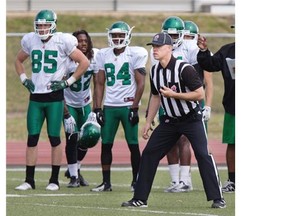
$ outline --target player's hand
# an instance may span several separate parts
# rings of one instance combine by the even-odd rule
[[[69,133],[71,134],[75,132],[76,122],[74,118],[70,114],[66,114],[64,117],[64,126],[65,132]]]
[[[203,115],[203,119],[204,121],[208,121],[210,119],[211,115],[211,107],[207,106],[204,106],[203,110],[202,108]]]
[[[96,118],[98,123],[102,128],[104,126],[105,120],[103,110],[100,108],[96,108],[95,107],[94,112],[96,114]]]
[[[200,49],[200,50],[204,51],[208,49],[207,42],[206,38],[203,36],[199,35],[198,37],[197,44]]]
[[[133,127],[135,125],[139,122],[138,108],[130,108],[129,112],[128,119]]]
[[[31,79],[25,79],[23,83],[22,84],[27,88],[30,93],[34,92],[35,88],[35,86]]]
[[[97,118],[96,113],[95,114],[92,110],[89,114],[87,119],[86,122],[90,121],[97,122]]]
[[[67,81],[63,80],[59,81],[51,81],[50,89],[53,91],[56,91],[64,89],[68,87],[68,85]]]

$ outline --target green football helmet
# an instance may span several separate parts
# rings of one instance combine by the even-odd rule
[[[171,17],[166,18],[162,24],[162,32],[165,32],[169,34],[169,35],[173,35],[178,34],[178,38],[177,39],[173,39],[173,47],[174,49],[181,45],[182,41],[183,43],[184,34],[184,30],[185,26],[183,20],[180,18],[176,16],[169,16]]]
[[[100,138],[101,134],[101,126],[96,122],[92,121],[88,121],[83,124],[80,130],[79,139],[78,141],[79,147],[85,149],[94,147],[98,142]]]
[[[34,28],[35,32],[41,39],[42,40],[46,40],[48,37],[53,35],[56,31],[57,17],[56,13],[51,10],[41,10],[36,16],[34,22]],[[42,25],[47,25],[47,24],[49,25],[45,28],[39,27]]]
[[[130,27],[126,22],[120,21],[116,21],[118,22],[113,23],[109,29],[107,29],[108,31],[108,42],[109,46],[115,48],[120,49],[130,44],[131,36],[132,29],[134,28],[134,25],[131,29]],[[113,39],[113,34],[120,34],[118,33],[123,33],[126,35],[123,37],[114,37]]]
[[[197,35],[198,33],[199,35],[199,29],[198,27],[194,22],[190,21],[184,21],[185,27],[184,35],[193,36]]]

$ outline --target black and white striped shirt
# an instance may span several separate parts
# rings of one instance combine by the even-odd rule
[[[176,92],[190,92],[196,90],[202,86],[202,82],[199,75],[196,71],[193,66],[186,62],[179,60],[172,56],[166,68],[163,68],[159,62],[152,67],[150,73],[150,81],[151,91],[153,95],[161,95],[161,104],[167,116],[174,117],[179,117],[183,116],[187,114],[191,111],[198,106],[198,101],[189,101],[163,97],[160,92],[160,87],[165,86],[170,88]]]

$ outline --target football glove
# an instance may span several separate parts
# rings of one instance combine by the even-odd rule
[[[50,89],[53,91],[56,91],[64,89],[68,87],[68,84],[66,80],[62,80],[60,81],[51,81]]]
[[[139,121],[138,108],[130,108],[129,112],[128,119],[132,125],[132,126],[136,125]]]
[[[87,119],[86,122],[92,122],[90,121],[94,122],[97,122],[97,118],[95,113],[91,111],[89,114]]]
[[[35,88],[35,86],[31,79],[25,79],[23,83],[22,84],[27,88],[30,93],[34,92]]]
[[[69,133],[71,134],[75,132],[76,122],[74,118],[70,114],[66,114],[64,117],[64,126],[65,132]]]
[[[102,127],[103,127],[105,122],[103,110],[100,108],[95,108],[94,111],[95,115],[96,113],[96,117],[98,124]]]
[[[210,119],[211,113],[211,107],[207,106],[204,106],[203,110],[202,108],[203,115],[203,119],[204,121],[208,121]]]

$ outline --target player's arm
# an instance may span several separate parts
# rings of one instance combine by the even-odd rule
[[[96,94],[97,88],[96,90],[97,80],[97,74],[95,73],[93,73],[93,79],[92,77],[93,82],[92,80],[93,84],[93,92],[92,90],[93,94],[92,109],[93,111],[96,107]]]
[[[135,94],[134,99],[132,106],[132,108],[137,108],[143,94],[145,86],[145,80],[146,72],[145,68],[139,68],[134,71],[135,75],[135,77],[136,85],[137,85]]]
[[[213,74],[209,72],[205,71],[204,70],[204,75],[205,91],[205,105],[210,107],[212,106],[213,92]]]
[[[82,76],[87,70],[87,67],[88,69],[90,63],[86,56],[77,48],[70,54],[70,58],[76,62],[78,63],[78,65],[75,71],[71,77],[67,80],[69,87],[72,84]]]
[[[35,86],[31,79],[28,79],[28,78],[25,72],[25,68],[23,63],[29,56],[28,54],[21,49],[18,53],[16,57],[15,64],[15,69],[20,78],[22,84],[27,88],[30,93],[33,93],[35,89]]]
[[[16,57],[15,64],[15,68],[18,75],[21,76],[25,75],[26,77],[25,72],[25,68],[23,63],[29,56],[28,54],[21,49],[18,53]]]
[[[96,88],[94,88],[94,94],[96,95],[95,100],[95,108],[101,108],[102,106],[103,96],[104,98],[105,82],[106,78],[105,77],[105,71],[100,69],[96,75],[95,80],[96,78]]]
[[[197,44],[200,49],[197,55],[197,61],[201,68],[204,70],[211,72],[216,72],[221,70],[222,66],[222,59],[221,55],[219,51],[213,55],[212,56],[210,51],[209,51],[206,38],[202,36],[200,36],[199,35]]]

